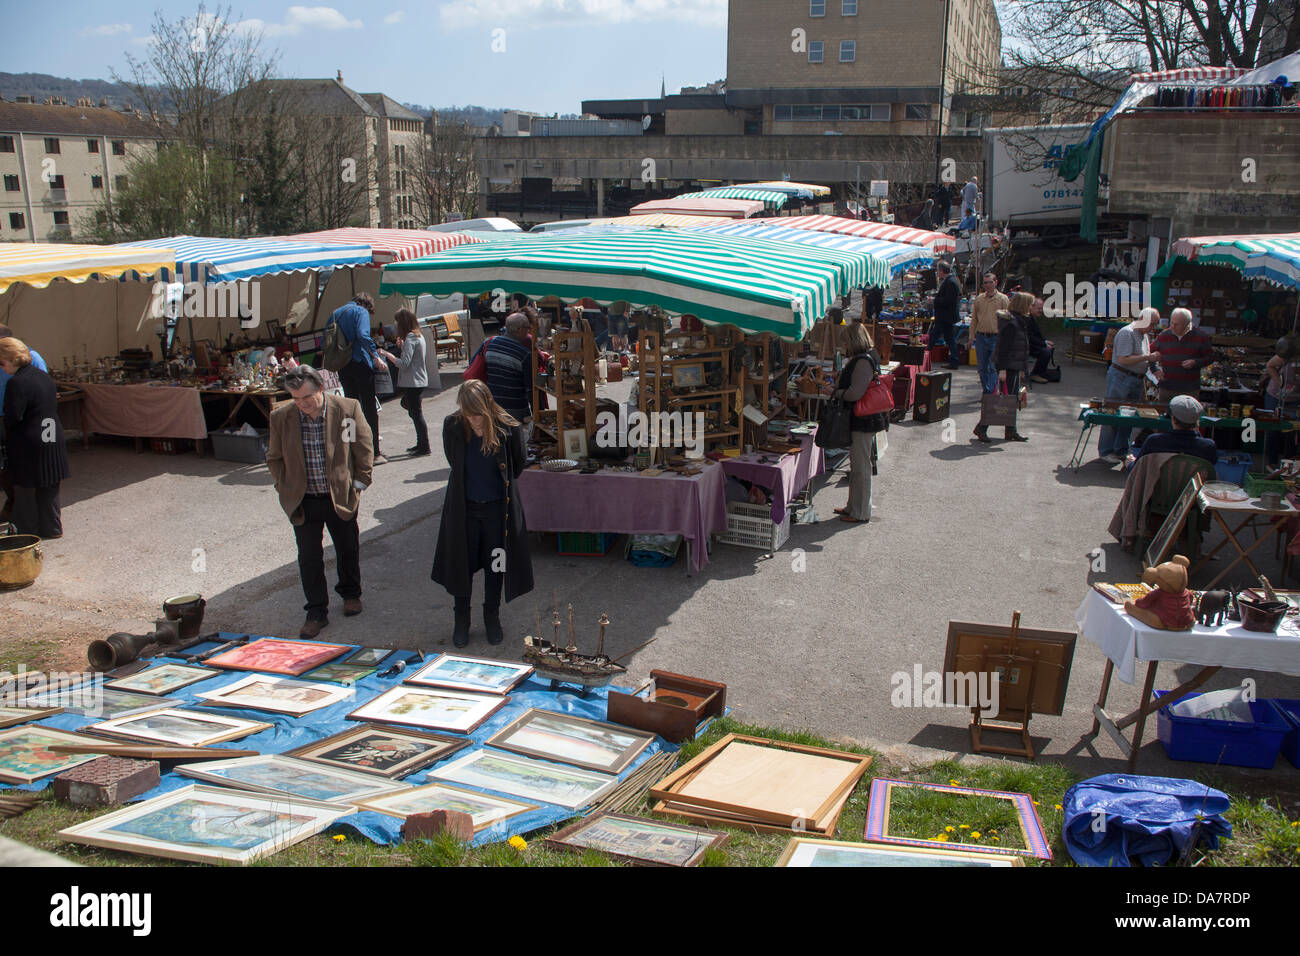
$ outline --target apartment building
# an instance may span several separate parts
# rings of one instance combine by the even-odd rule
[[[160,146],[159,132],[152,122],[135,112],[110,109],[105,101],[95,107],[85,97],[71,105],[58,98],[42,103],[0,101],[0,177],[4,181],[0,196],[0,241],[50,242],[71,240],[102,201],[127,184],[130,164],[135,158],[151,154]]]

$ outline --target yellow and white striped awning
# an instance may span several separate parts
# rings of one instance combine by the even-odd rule
[[[95,274],[112,279],[130,270],[146,275],[175,265],[175,251],[169,248],[133,247],[52,243],[0,243],[0,294],[16,283],[25,283],[38,288],[44,287],[57,278],[82,283]]]

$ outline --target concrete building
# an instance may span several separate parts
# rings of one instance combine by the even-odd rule
[[[98,107],[84,98],[70,105],[57,98],[44,104],[0,101],[0,175],[4,180],[0,196],[0,241],[71,241],[97,205],[127,183],[129,162],[157,151],[160,133],[152,122],[136,112],[111,109],[103,100]]]

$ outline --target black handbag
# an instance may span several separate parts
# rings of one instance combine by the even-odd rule
[[[837,399],[828,399],[824,404],[818,419],[818,430],[815,437],[815,444],[822,448],[848,448],[852,442],[851,425],[853,414],[853,407],[844,401]]]

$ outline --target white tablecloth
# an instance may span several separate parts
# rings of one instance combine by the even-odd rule
[[[1148,627],[1125,613],[1122,606],[1114,604],[1091,588],[1074,615],[1081,636],[1099,647],[1115,665],[1115,673],[1122,682],[1135,683],[1135,661],[1169,661],[1280,673],[1300,677],[1300,638],[1289,621],[1276,634],[1249,631],[1236,623],[1218,627],[1195,626],[1192,631],[1167,631]]]

